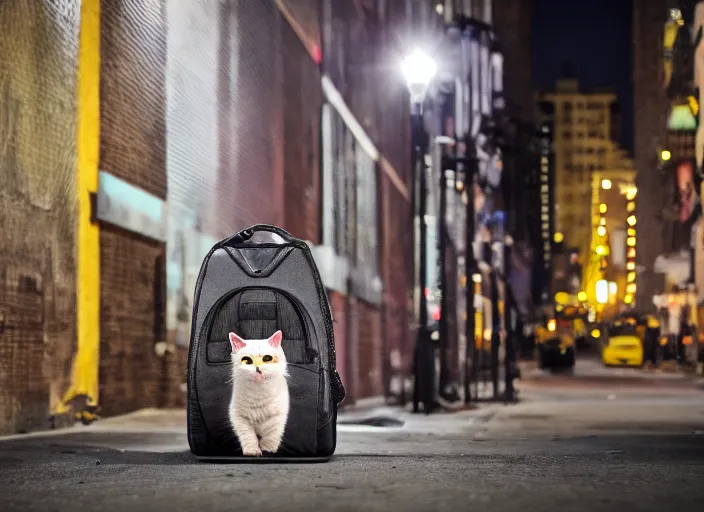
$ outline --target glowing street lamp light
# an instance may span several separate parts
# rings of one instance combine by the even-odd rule
[[[607,179],[602,179],[601,184],[601,188],[605,190],[609,190],[612,188],[612,184],[611,180]]]
[[[411,95],[411,101],[415,103],[421,102],[424,96],[430,82],[436,74],[437,68],[436,64],[430,56],[418,49],[416,51],[404,59],[401,65],[401,70],[406,80],[407,86]]]

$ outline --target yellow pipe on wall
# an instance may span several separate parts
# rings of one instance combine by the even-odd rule
[[[91,221],[91,194],[97,192],[99,167],[100,135],[100,0],[82,0],[81,5],[77,84],[77,168],[76,189],[78,197],[77,248],[76,254],[77,266],[76,299],[77,335],[77,352],[74,357],[71,379],[71,387],[66,393],[58,413],[69,411],[68,402],[77,396],[85,395],[89,406],[96,406],[99,396],[98,382],[100,326],[100,275],[99,230],[97,225]]]

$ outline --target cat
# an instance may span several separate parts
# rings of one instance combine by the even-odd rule
[[[243,339],[233,332],[228,333],[232,348],[232,373],[233,389],[229,412],[231,425],[240,442],[244,456],[261,456],[263,452],[276,453],[280,447],[289,412],[289,397],[287,363],[281,344],[283,335],[280,330],[267,339]]]

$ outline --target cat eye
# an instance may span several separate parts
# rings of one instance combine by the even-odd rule
[[[269,362],[273,361],[273,357],[270,355],[264,355],[262,359],[263,362]]]
[[[253,364],[253,359],[247,356],[246,356],[241,359],[241,363],[244,364],[249,365]]]

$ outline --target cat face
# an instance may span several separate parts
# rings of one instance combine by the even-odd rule
[[[228,333],[233,350],[232,355],[233,369],[236,375],[241,375],[256,380],[263,381],[275,376],[286,376],[286,360],[284,352],[281,347],[282,333],[280,330],[267,339],[255,339],[245,340],[233,332]]]

